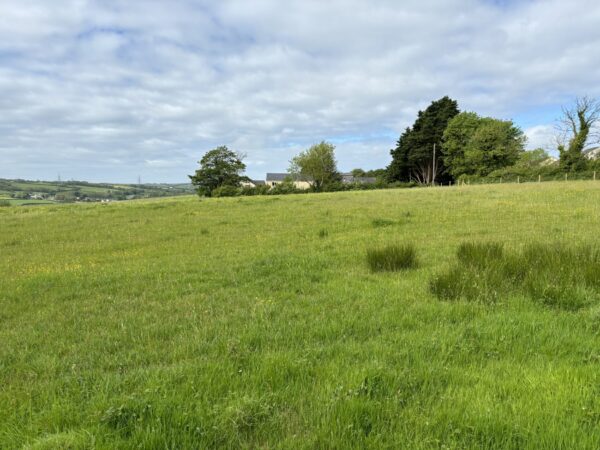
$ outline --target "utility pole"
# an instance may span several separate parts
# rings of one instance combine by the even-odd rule
[[[61,180],[61,176],[59,172],[58,174],[58,181],[60,184]]]
[[[432,186],[436,185],[435,184],[436,168],[436,145],[434,142],[433,147],[433,157],[432,166],[433,170],[432,177]]]
[[[138,175],[138,185],[141,185],[141,176]]]

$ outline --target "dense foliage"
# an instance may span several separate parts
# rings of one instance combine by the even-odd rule
[[[387,173],[386,169],[382,169],[364,170],[360,168],[351,170],[351,174],[355,177],[364,177],[375,178],[378,180],[385,180]]]
[[[398,140],[396,148],[391,150],[392,160],[387,169],[387,177],[389,181],[400,181],[404,182],[415,181],[422,183],[430,183],[435,181],[443,183],[449,181],[450,176],[446,170],[445,162],[440,156],[440,148],[443,135],[449,121],[459,113],[457,102],[446,96],[434,102],[423,111],[419,111],[418,116],[412,127],[407,128]],[[434,163],[433,150],[434,143],[439,148]]]
[[[242,175],[246,167],[240,155],[230,150],[225,146],[220,146],[206,153],[200,161],[200,167],[194,174],[189,176],[193,185],[197,186],[198,195],[210,197],[217,188],[225,186],[236,187],[242,182],[249,179]]]
[[[560,156],[560,166],[564,171],[573,172],[584,170],[589,167],[588,161],[583,152],[590,137],[593,128],[600,120],[600,101],[587,97],[576,99],[575,104],[569,108],[563,108],[563,115],[560,122],[562,127],[563,134],[561,143],[558,148]]]
[[[450,174],[455,178],[465,175],[486,176],[495,170],[510,166],[516,163],[523,152],[526,139],[522,131],[510,121],[505,121],[488,117],[480,117],[474,112],[463,112],[453,118],[448,124],[443,136],[443,159]]]
[[[328,142],[322,141],[297,155],[290,162],[290,172],[294,178],[309,180],[313,189],[318,192],[323,190],[328,185],[340,180],[340,176],[337,170],[337,164],[334,152],[336,147]]]

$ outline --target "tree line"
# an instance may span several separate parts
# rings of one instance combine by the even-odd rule
[[[575,174],[591,170],[600,170],[600,151],[593,157],[587,156],[584,151],[589,145],[598,141],[594,131],[600,120],[600,102],[588,97],[578,98],[572,106],[563,108],[559,122],[557,139],[558,161],[554,160],[544,149],[525,151],[526,135],[513,121],[481,116],[474,112],[460,111],[457,101],[447,96],[433,102],[424,110],[418,112],[415,122],[402,133],[391,153],[392,160],[386,168],[369,171],[354,169],[351,174],[355,177],[375,177],[377,181],[368,186],[363,183],[342,183],[335,156],[335,147],[330,143],[323,141],[301,152],[290,161],[287,183],[273,187],[263,186],[242,186],[251,181],[244,174],[246,168],[242,155],[223,146],[207,152],[201,160],[199,169],[190,178],[201,196],[244,195],[299,192],[292,183],[298,180],[309,180],[311,191],[325,191],[457,183],[462,180],[489,179],[517,176],[554,176],[560,173]]]

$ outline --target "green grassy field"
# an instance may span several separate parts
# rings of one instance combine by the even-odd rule
[[[10,206],[37,205],[50,205],[55,203],[54,201],[46,200],[29,200],[17,199],[2,197],[4,198],[0,198],[0,201],[4,200],[10,204]]]
[[[68,449],[91,448],[228,448],[593,449],[600,449],[600,304],[592,291],[575,309],[542,302],[516,291],[496,292],[494,303],[468,298],[441,300],[432,294],[432,281],[456,265],[458,247],[465,242],[496,242],[516,251],[530,244],[560,243],[582,247],[597,245],[600,224],[600,182],[553,183],[420,189],[200,200],[190,197],[111,204],[52,205],[35,208],[0,208],[0,448]],[[414,244],[418,265],[396,272],[370,271],[366,252],[390,244]]]

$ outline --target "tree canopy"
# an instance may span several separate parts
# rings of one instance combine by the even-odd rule
[[[339,181],[340,177],[337,168],[334,151],[336,147],[328,142],[322,141],[299,154],[290,161],[290,173],[297,177],[301,177],[310,181],[314,190],[321,191],[324,187],[333,182]]]
[[[510,121],[505,121],[488,117],[481,117],[472,112],[463,112],[452,119],[444,132],[442,150],[444,162],[450,174],[456,178],[465,175],[486,176],[495,170],[515,164],[523,153],[526,140],[524,133]]]
[[[559,128],[561,132],[560,142],[558,148],[560,156],[560,164],[561,168],[567,171],[576,171],[585,169],[588,162],[583,152],[590,139],[594,127],[600,120],[600,101],[587,97],[577,98],[574,105],[570,107],[563,107]]]
[[[424,183],[431,183],[434,179],[443,182],[449,180],[449,175],[439,152],[443,135],[449,121],[459,113],[458,103],[447,96],[433,102],[423,111],[419,111],[418,116],[412,127],[407,128],[398,140],[396,148],[391,150],[392,160],[387,169],[387,177],[389,181],[416,181]],[[433,153],[433,147],[435,143],[439,149],[434,164]]]
[[[200,167],[194,174],[189,176],[193,185],[198,187],[198,195],[210,197],[213,191],[219,187],[228,186],[239,186],[240,182],[249,179],[242,175],[246,168],[242,160],[242,156],[235,152],[230,150],[225,146],[220,146],[206,153],[199,162]]]

